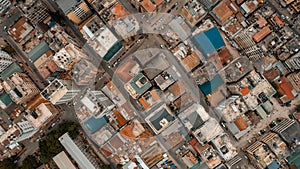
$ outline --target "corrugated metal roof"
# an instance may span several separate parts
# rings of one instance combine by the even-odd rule
[[[34,62],[37,60],[44,54],[48,51],[50,50],[50,48],[48,44],[44,41],[42,41],[42,42],[33,48],[28,54],[31,61]]]
[[[10,77],[13,73],[18,72],[23,72],[23,71],[20,67],[15,61],[13,64],[12,64],[6,69],[1,73],[0,78],[0,79],[4,80],[8,77]]]
[[[204,32],[192,37],[191,39],[193,43],[199,51],[200,50],[205,55],[207,55],[214,51],[215,51],[225,46],[225,44],[219,31],[217,27],[213,27],[213,28],[205,32]]]

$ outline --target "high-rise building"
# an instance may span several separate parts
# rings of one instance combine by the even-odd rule
[[[56,0],[56,2],[61,9],[64,13],[70,20],[76,24],[80,24],[81,23],[91,15],[92,13],[88,6],[84,1],[80,0],[67,0],[69,1],[63,0]]]
[[[6,11],[11,4],[10,0],[0,0],[0,14]]]
[[[41,93],[41,94],[45,99],[50,101],[51,103],[56,105],[66,103],[72,100],[81,90],[75,89],[72,88],[72,81],[70,80],[60,80],[56,79],[50,83]]]
[[[4,89],[10,96],[13,101],[18,104],[22,103],[26,103],[28,101],[33,97],[39,93],[39,90],[34,83],[26,74],[22,73],[16,72],[5,80],[2,84],[2,85]]]
[[[0,72],[4,71],[14,60],[9,54],[3,51],[0,51]]]
[[[31,23],[38,26],[41,23],[47,18],[51,16],[50,15],[47,6],[41,1],[36,1],[35,3],[27,8],[25,12],[26,16],[30,19]]]

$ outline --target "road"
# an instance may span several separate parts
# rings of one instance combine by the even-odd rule
[[[10,18],[6,18],[0,25],[0,36],[4,38],[8,43],[16,52],[17,55],[15,55],[17,61],[23,63],[23,66],[28,73],[30,77],[35,83],[40,90],[44,89],[44,88],[48,82],[38,73],[38,71],[32,62],[29,61],[29,57],[28,56],[22,49],[22,47],[11,38],[4,29],[4,27],[10,28],[9,27],[11,26],[21,17],[22,13],[21,11],[17,10],[16,10],[14,14],[12,14]]]

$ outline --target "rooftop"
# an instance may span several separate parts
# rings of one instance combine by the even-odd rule
[[[125,85],[126,90],[127,90],[132,97],[136,99],[144,93],[152,86],[148,79],[141,73],[139,73]]]
[[[54,161],[59,168],[60,169],[76,169],[76,167],[74,165],[70,160],[64,151],[61,152],[54,157],[53,158]]]
[[[50,48],[48,44],[46,43],[48,42],[43,41],[40,43],[31,50],[28,54],[29,57],[31,62],[35,62],[37,60],[45,53],[50,50]]]
[[[201,51],[207,59],[209,56],[209,54],[225,46],[225,44],[222,37],[219,32],[217,27],[213,27],[213,28],[206,31],[197,35],[193,36],[191,39],[193,43],[199,51]]]
[[[171,125],[175,118],[174,117],[172,114],[171,110],[165,105],[163,105],[156,109],[153,108],[154,111],[145,119],[146,121],[150,126],[156,134],[158,134],[164,130],[166,128]]]
[[[221,25],[225,24],[231,16],[233,16],[234,13],[233,12],[229,6],[227,5],[225,1],[221,1],[213,10],[213,12],[215,15],[217,19]]]
[[[194,134],[197,139],[200,143],[203,143],[211,141],[214,138],[221,134],[223,131],[222,127],[219,124],[216,119],[212,118],[210,118],[210,119],[194,132]]]
[[[68,133],[66,133],[60,137],[59,140],[60,142],[66,150],[76,162],[78,164],[80,168],[85,169],[95,169],[95,168],[92,164],[82,152],[69,136]]]

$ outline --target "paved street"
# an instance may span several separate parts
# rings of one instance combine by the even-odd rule
[[[15,55],[17,61],[23,63],[23,65],[25,68],[25,69],[29,74],[29,75],[33,80],[36,84],[40,90],[44,88],[48,82],[44,80],[44,79],[38,72],[36,68],[33,64],[33,63],[29,61],[28,55],[23,51],[19,44],[16,43],[7,33],[4,29],[5,26],[7,29],[15,23],[21,16],[21,12],[18,10],[16,10],[16,11],[11,17],[4,20],[3,23],[0,24],[0,36],[7,40],[8,44],[15,50],[17,55]]]

